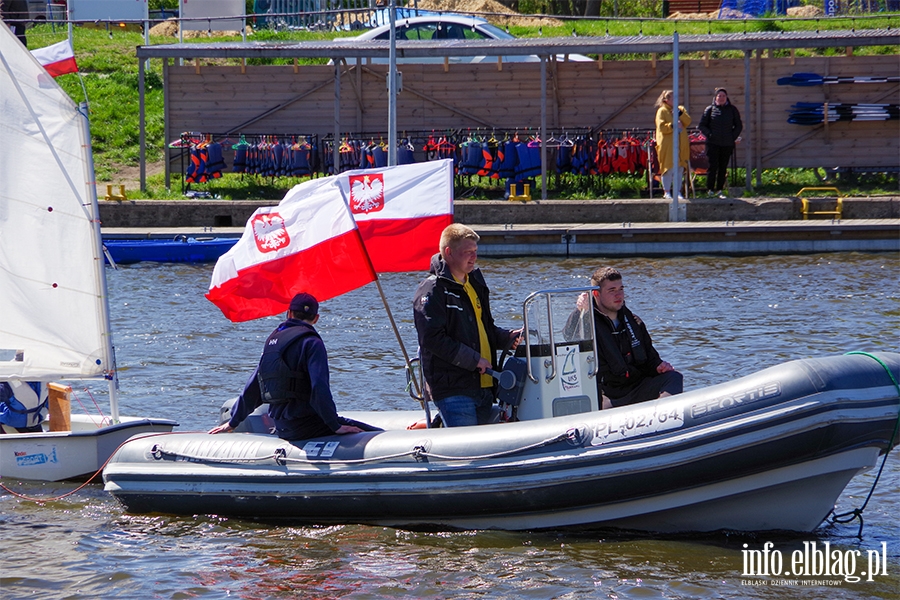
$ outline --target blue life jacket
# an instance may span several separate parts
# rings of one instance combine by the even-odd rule
[[[34,427],[40,424],[43,419],[42,411],[48,407],[48,401],[46,391],[40,382],[28,382],[27,385],[32,389],[39,399],[38,405],[31,408],[26,407],[20,400],[16,398],[9,383],[0,381],[0,423],[19,429]]]

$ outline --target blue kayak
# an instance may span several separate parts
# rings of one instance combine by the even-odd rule
[[[171,239],[142,238],[138,239],[104,239],[103,244],[107,254],[106,261],[108,265],[110,257],[117,264],[126,264],[144,261],[167,262],[214,262],[238,241],[238,237],[190,237],[181,235]]]

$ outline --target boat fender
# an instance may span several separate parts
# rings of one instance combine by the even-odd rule
[[[515,385],[511,388],[505,388],[499,385],[497,397],[499,403],[515,407],[519,405],[522,400],[527,373],[527,369],[526,360],[513,356],[507,359],[503,366],[502,372],[511,372],[515,377]]]

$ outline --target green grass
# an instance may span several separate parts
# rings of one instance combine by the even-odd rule
[[[110,31],[75,27],[74,45],[80,73],[58,77],[57,81],[76,102],[84,100],[83,84],[90,101],[92,137],[97,182],[119,182],[123,168],[139,166],[139,104],[136,47],[144,44],[143,33],[118,30]],[[554,28],[509,27],[511,33],[520,37],[580,35],[585,36],[624,35],[670,35],[677,30],[679,34],[754,31],[900,27],[900,13],[883,18],[871,18],[802,20],[788,19],[733,21],[676,21],[656,19],[576,21]],[[639,197],[646,192],[643,177],[611,176],[602,179],[571,176],[552,181],[547,195],[556,198],[594,198]],[[293,178],[267,179],[227,174],[221,180],[194,187],[228,199],[280,199],[287,190],[301,180]],[[160,61],[151,61],[145,80],[147,163],[158,163],[163,160],[163,94]],[[822,185],[810,169],[775,169],[762,173],[762,185],[754,190],[753,195],[774,196],[791,195],[804,186]],[[842,192],[849,195],[897,194],[899,181],[895,175],[837,179]],[[167,191],[162,174],[149,177],[146,193],[129,186],[125,193],[132,198],[183,198],[181,176],[176,173]],[[320,40],[357,33],[260,30],[249,39],[256,41]],[[457,186],[457,196],[475,199],[502,198],[504,188],[487,179],[473,178]],[[65,28],[39,24],[28,32],[29,48],[41,47],[66,39]],[[897,54],[897,47],[882,48],[856,48],[855,53]],[[174,44],[175,38],[152,36],[150,44]],[[819,51],[805,51],[799,54],[827,54],[831,48]],[[206,36],[186,41],[206,42]],[[240,41],[240,37],[216,39]],[[323,62],[300,59],[302,63]]]

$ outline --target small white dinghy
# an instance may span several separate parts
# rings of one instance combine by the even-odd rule
[[[728,530],[813,530],[826,518],[847,483],[895,445],[900,407],[900,354],[849,355],[788,362],[729,382],[631,406],[600,411],[595,378],[598,353],[591,327],[568,341],[561,334],[567,311],[553,311],[551,297],[562,290],[534,293],[524,305],[526,338],[504,370],[525,384],[501,392],[505,414],[520,420],[472,427],[407,429],[422,412],[341,412],[345,416],[385,428],[381,431],[290,442],[268,435],[264,406],[243,424],[251,433],[210,435],[201,433],[138,437],[123,445],[104,470],[105,487],[132,513],[206,514],[315,524],[358,523],[415,528],[509,529],[514,530],[592,525],[667,532]],[[562,307],[574,306],[571,294]]]
[[[54,481],[88,476],[98,471],[117,447],[135,433],[170,432],[177,423],[171,420],[119,417],[115,391],[115,364],[110,336],[105,274],[86,105],[77,106],[4,24],[0,23],[0,113],[2,117],[0,192],[0,380],[19,390],[24,382],[41,382],[42,391],[51,380],[109,379],[110,409],[109,417],[72,416],[64,411],[42,424],[45,431],[33,433],[9,433],[0,435],[0,477],[24,480]]]

